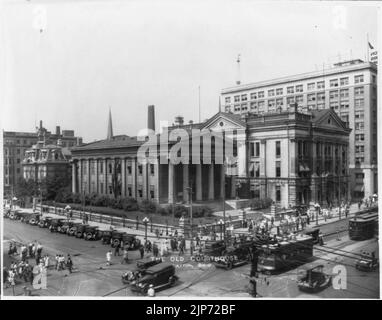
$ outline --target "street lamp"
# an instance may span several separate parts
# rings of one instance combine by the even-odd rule
[[[224,239],[223,238],[223,228],[224,222],[221,218],[219,221],[220,227],[220,240]]]
[[[143,220],[143,221],[145,228],[145,241],[147,244],[147,225],[149,221],[149,218],[145,217]]]
[[[192,212],[193,208],[192,199],[193,194],[192,187],[192,179],[190,182],[191,186],[186,188],[189,193],[189,197],[190,209],[190,230],[191,234],[190,249],[191,255],[193,255],[193,210]]]

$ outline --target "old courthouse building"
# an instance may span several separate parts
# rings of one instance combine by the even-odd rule
[[[219,112],[203,123],[185,124],[180,116],[175,125],[168,128],[168,132],[181,128],[187,131],[194,129],[202,129],[212,132],[231,132],[231,136],[224,136],[226,141],[230,140],[234,147],[234,153],[237,157],[237,169],[234,176],[227,175],[225,166],[212,157],[211,163],[191,163],[187,164],[157,163],[142,164],[137,162],[137,151],[144,142],[126,135],[113,136],[110,115],[107,139],[72,148],[72,192],[94,193],[112,196],[133,197],[139,200],[148,199],[161,203],[188,202],[192,185],[192,199],[198,202],[221,199],[224,194],[228,198],[238,197],[242,199],[266,197],[270,197],[281,207],[314,201],[325,202],[349,198],[348,151],[350,130],[332,109],[314,111],[307,113],[300,113],[295,105],[290,108],[260,115],[254,114],[239,115],[227,112]],[[154,129],[152,112],[147,127]]]

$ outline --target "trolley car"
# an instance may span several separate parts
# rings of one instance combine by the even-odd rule
[[[264,245],[260,248],[260,253],[258,259],[258,264],[257,269],[261,272],[270,273],[288,269],[306,263],[313,255],[313,237],[305,235],[300,235],[294,238],[282,240],[274,244]]]
[[[372,212],[374,213],[369,213],[355,217],[349,220],[349,238],[352,240],[365,240],[373,238],[376,234],[376,230],[378,230],[378,212]]]

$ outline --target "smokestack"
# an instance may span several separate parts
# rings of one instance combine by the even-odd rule
[[[56,135],[60,135],[61,130],[60,132],[60,126],[56,126]]]
[[[147,128],[153,130],[155,133],[155,112],[154,105],[149,105],[148,108],[148,119]]]

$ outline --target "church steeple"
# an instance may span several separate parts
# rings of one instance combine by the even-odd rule
[[[113,137],[113,132],[112,121],[111,110],[109,107],[109,116],[108,123],[107,136],[107,140],[111,140]]]

